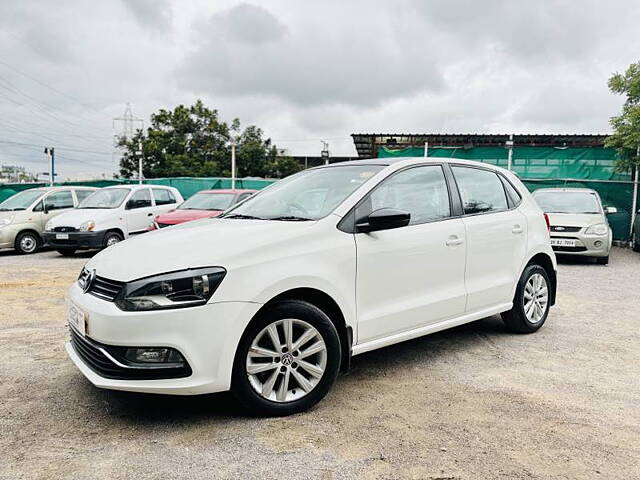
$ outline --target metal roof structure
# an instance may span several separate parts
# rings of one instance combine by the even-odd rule
[[[466,148],[481,147],[504,147],[509,138],[510,134],[436,134],[374,133],[354,134],[352,136],[359,158],[367,158],[376,157],[378,147],[384,147],[398,149],[409,147],[423,147],[427,142],[430,148],[445,146]],[[603,147],[608,135],[596,134],[592,135],[570,134],[513,134],[514,146],[559,147]]]

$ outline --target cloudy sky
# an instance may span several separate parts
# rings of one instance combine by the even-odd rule
[[[478,133],[608,133],[608,118],[619,110],[622,100],[610,94],[605,83],[612,72],[624,70],[628,64],[640,60],[640,3],[636,0],[540,0],[534,1],[498,0],[276,1],[150,0],[58,1],[0,0],[0,163],[25,165],[31,172],[48,170],[42,146],[55,145],[61,178],[113,173],[118,159],[113,147],[113,118],[122,115],[129,101],[135,115],[146,120],[153,111],[202,98],[206,104],[219,110],[223,119],[239,117],[244,124],[256,124],[291,154],[319,155],[321,138],[329,141],[332,155],[354,155],[351,132]]]

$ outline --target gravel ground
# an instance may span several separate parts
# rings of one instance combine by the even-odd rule
[[[68,337],[64,317],[64,293],[88,257],[66,259],[51,251],[23,257],[0,252],[0,430],[0,479],[249,478],[346,478],[489,479],[493,478],[618,479],[640,478],[640,283],[640,255],[616,247],[608,267],[581,261],[564,261],[559,267],[559,298],[545,326],[536,334],[523,336],[506,333],[497,317],[355,357],[351,374],[341,376],[331,394],[310,412],[282,419],[256,419],[247,417],[228,393],[185,398],[105,391],[93,387],[68,360],[62,346]]]

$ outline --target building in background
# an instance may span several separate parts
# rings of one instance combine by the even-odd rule
[[[36,176],[26,171],[25,167],[14,165],[0,165],[0,183],[25,183],[38,181]]]

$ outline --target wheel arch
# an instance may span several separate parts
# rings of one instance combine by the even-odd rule
[[[553,260],[548,254],[543,252],[539,252],[532,256],[526,264],[524,268],[532,264],[536,264],[545,269],[549,278],[551,283],[550,294],[550,305],[553,306],[556,300],[557,280],[557,273],[554,264]]]
[[[245,329],[249,327],[264,311],[276,303],[291,300],[299,300],[307,302],[316,307],[328,316],[336,328],[339,337],[341,349],[341,371],[345,372],[349,369],[352,355],[353,329],[347,324],[344,314],[336,301],[327,293],[319,289],[311,287],[299,287],[290,289],[278,294],[265,303],[256,313]]]

